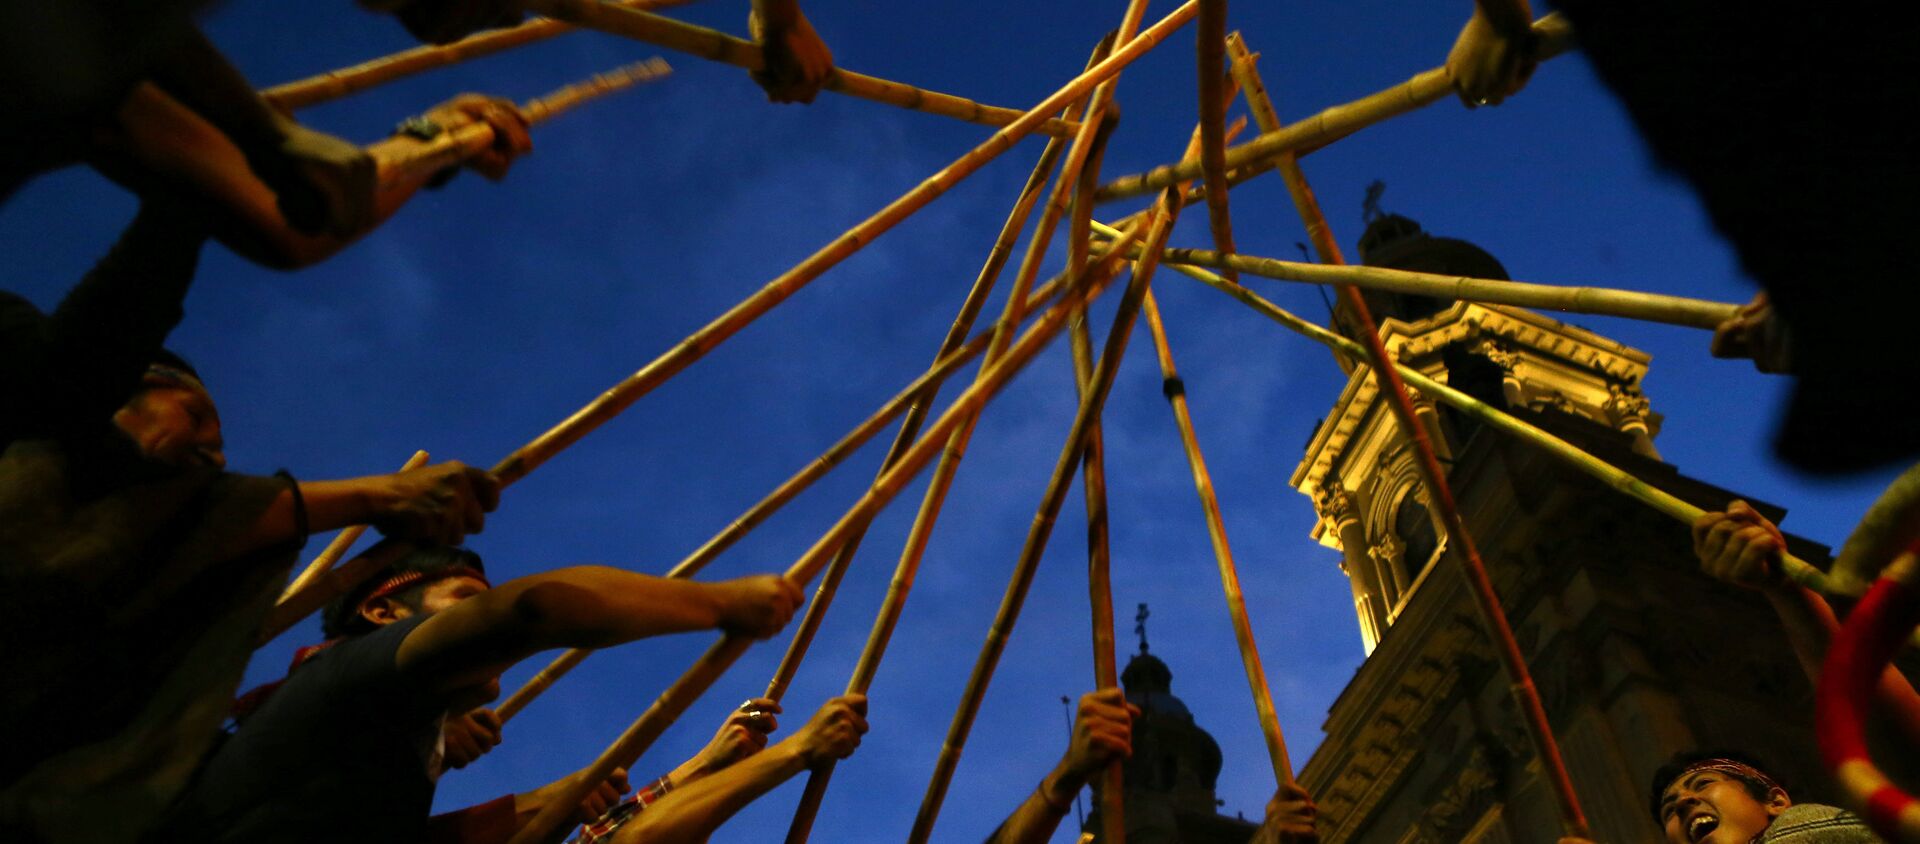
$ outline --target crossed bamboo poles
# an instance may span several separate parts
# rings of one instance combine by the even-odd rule
[[[1226,186],[1268,168],[1280,168],[1324,263],[1339,264],[1339,253],[1299,172],[1296,156],[1314,142],[1323,144],[1377,120],[1435,100],[1432,72],[1415,78],[1393,94],[1406,101],[1364,120],[1332,110],[1317,117],[1308,131],[1281,128],[1252,68],[1252,57],[1237,38],[1212,38],[1223,21],[1223,4],[1209,0],[1193,0],[1134,41],[1121,40],[1125,46],[1041,104],[1014,119],[988,141],[770,284],[561,424],[502,461],[494,470],[504,484],[513,482],[680,370],[812,279],[970,173],[1026,133],[1073,127],[1075,143],[1048,207],[1053,212],[1069,181],[1075,185],[1069,267],[1062,277],[1028,296],[1022,287],[1033,279],[1024,266],[1006,314],[993,330],[961,342],[997,268],[991,255],[983,273],[933,366],[860,427],[671,572],[686,577],[719,552],[902,412],[908,416],[874,485],[835,526],[788,570],[788,577],[805,583],[827,566],[831,554],[839,574],[872,515],[937,454],[943,454],[942,465],[957,461],[966,436],[984,404],[1067,324],[1074,328],[1077,391],[1081,393],[1080,407],[1010,587],[977,669],[978,693],[969,682],[968,700],[975,706],[1010,629],[1076,465],[1086,466],[1089,523],[1098,523],[1104,507],[1103,483],[1094,479],[1099,470],[1099,410],[1109,389],[1135,317],[1146,313],[1173,406],[1222,571],[1223,582],[1278,780],[1289,781],[1292,775],[1253,644],[1218,511],[1159,314],[1148,287],[1155,263],[1164,261],[1255,306],[1267,315],[1357,358],[1369,359],[1389,386],[1396,415],[1422,455],[1425,473],[1455,546],[1464,552],[1477,597],[1497,638],[1505,640],[1502,656],[1510,671],[1517,668],[1514,685],[1528,716],[1528,726],[1549,765],[1549,778],[1561,794],[1562,812],[1570,831],[1583,832],[1585,827],[1538,704],[1499,608],[1438,471],[1422,428],[1412,422],[1412,412],[1399,378],[1403,366],[1378,366],[1381,361],[1391,362],[1358,297],[1356,286],[1420,292],[1430,295],[1616,315],[1706,327],[1731,315],[1732,306],[1590,288],[1565,288],[1442,277],[1396,271],[1295,263],[1234,255],[1226,205]],[[1084,231],[1095,226],[1087,215],[1095,197],[1086,158],[1098,159],[1094,134],[1107,127],[1100,117],[1114,72],[1196,13],[1201,18],[1201,107],[1198,156],[1187,163],[1154,171],[1141,179],[1139,189],[1164,191],[1155,207],[1123,233],[1101,227],[1113,239],[1098,256],[1090,256]],[[1361,345],[1291,317],[1230,280],[1201,271],[1191,265],[1209,265],[1287,280],[1340,284],[1342,294],[1361,316],[1369,344]],[[1508,431],[1525,437],[1626,492],[1676,517],[1689,518],[1699,511],[1531,427],[1408,370],[1405,381]],[[687,676],[673,686],[576,784],[583,789],[594,781],[599,768],[628,763],[676,716],[747,646],[728,637],[716,645]],[[930,508],[923,505],[924,530],[916,520],[917,541],[912,538],[874,633],[848,688],[864,691],[875,670],[886,639],[897,619],[931,523],[930,512],[938,513],[938,497],[929,491]],[[1112,282],[1122,260],[1135,255],[1138,261],[1098,364],[1092,363],[1091,339],[1082,320],[1086,304]],[[1249,92],[1249,103],[1264,134],[1256,141],[1234,148],[1236,157],[1226,156],[1227,131],[1223,124],[1226,89],[1218,71],[1222,56],[1218,44],[1233,55],[1232,77]],[[1090,594],[1095,607],[1096,679],[1103,685],[1111,685],[1111,596],[1104,591],[1105,546],[1102,537],[1090,535]],[[1174,216],[1186,199],[1204,195],[1217,250],[1168,250],[1164,244]],[[925,406],[946,376],[982,351],[987,355],[980,375],[924,435],[915,440],[913,431],[927,414]],[[584,0],[540,0],[550,12],[582,19],[605,13],[626,21],[628,9]],[[1044,115],[1080,96],[1098,84],[1084,119],[1077,125]],[[1023,222],[1057,146],[1050,146],[1016,207],[1015,217]],[[1026,313],[1064,289],[1065,296],[1046,308],[1016,343],[1006,344]],[[770,688],[783,691],[806,645],[796,636],[796,649],[791,651]],[[1789,557],[1788,573],[1803,583],[1818,583],[1818,573]],[[1012,219],[995,250],[1002,265],[1019,224]],[[515,840],[530,840],[545,831],[553,819],[544,814]],[[1059,214],[1036,230],[1037,248],[1030,248],[1028,262],[1045,249],[1040,229],[1050,231]],[[1205,191],[1189,191],[1184,181],[1197,174],[1207,180]],[[566,669],[551,667],[541,675],[548,685]],[[1116,800],[1110,819],[1118,819],[1117,789],[1109,788],[1105,796]],[[1102,199],[1125,194],[1111,185],[1099,194]],[[797,840],[805,838],[805,827],[796,816]],[[824,612],[825,601],[817,601],[808,615]],[[714,51],[737,50],[739,45],[720,44]],[[972,718],[965,705],[955,722]],[[512,699],[503,708],[509,716],[517,709]],[[1098,656],[1102,642],[1107,656],[1104,665]],[[1138,11],[1129,11],[1129,20],[1137,25]],[[822,593],[830,598],[832,576]],[[939,788],[945,787],[937,768],[935,778]],[[353,567],[352,563],[332,572],[336,575]],[[577,662],[580,652],[562,658]],[[543,681],[528,686],[536,694]],[[925,836],[917,819],[916,836]],[[939,802],[930,787],[935,812]],[[958,746],[948,742],[956,759]],[[1227,164],[1241,168],[1229,174]],[[932,821],[923,805],[925,823]],[[1107,612],[1100,613],[1103,596]]]
[[[425,71],[475,59],[586,27],[752,71],[762,69],[762,55],[759,46],[727,34],[650,13],[645,10],[680,4],[687,0],[528,0],[526,9],[547,16],[508,29],[477,34],[448,45],[418,47],[266,89],[261,93],[274,104],[291,110],[318,104]],[[968,99],[837,68],[830,71],[823,89],[867,100],[992,126],[1008,126],[1023,115],[1019,110],[981,104]],[[1067,120],[1049,119],[1040,131],[1058,137],[1070,137],[1078,127]]]

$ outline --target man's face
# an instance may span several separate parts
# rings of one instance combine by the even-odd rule
[[[1755,799],[1743,781],[1724,771],[1698,770],[1683,775],[1665,789],[1662,798],[1662,821],[1666,840],[1672,844],[1749,844],[1765,831],[1777,816],[1792,804],[1785,792],[1777,788],[1771,790],[1766,801]]]
[[[226,461],[219,417],[210,396],[201,390],[181,386],[149,384],[114,415],[114,423],[135,442],[144,455],[159,462],[176,466],[209,466],[223,469]]]

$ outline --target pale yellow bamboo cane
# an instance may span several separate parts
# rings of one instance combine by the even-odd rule
[[[1227,99],[1224,95],[1223,59],[1227,6],[1226,0],[1203,0],[1196,22],[1198,73],[1198,103],[1201,151],[1198,157],[1206,189],[1205,197],[1210,231],[1216,250],[1228,256],[1237,252],[1234,244],[1228,199],[1225,150],[1226,141],[1225,120]],[[1229,269],[1225,273],[1230,280],[1239,280],[1233,270]]]
[[[1071,291],[1030,326],[988,377],[969,386],[888,472],[884,473],[846,513],[787,570],[784,577],[802,586],[820,573],[840,546],[885,506],[934,458],[957,425],[980,409],[1062,329],[1071,310],[1105,291],[1121,259],[1118,247],[1089,269],[1087,278],[1073,280]],[[724,673],[752,642],[729,634],[715,643],[694,665],[657,698],[621,736],[512,838],[508,844],[533,844],[544,841],[569,816],[587,790],[604,781],[616,768],[632,766],[659,735]],[[1132,242],[1135,232],[1128,232],[1115,241],[1122,247]]]
[[[1029,110],[1020,119],[995,132],[993,136],[758,291],[500,463],[492,471],[504,481],[524,475],[679,372],[834,265],[849,256],[1035,130],[1052,113],[1081,96],[1150,49],[1196,14],[1196,0],[1189,0],[1124,47]]]
[[[870,685],[900,617],[937,520],[979,418],[977,414],[957,428],[950,438],[930,479],[873,626],[847,686],[848,694],[864,694]],[[1007,298],[1005,320],[1016,320],[1039,265],[1038,256],[1044,254],[1069,194],[1089,160],[1096,155],[1113,124],[1105,117],[1116,78],[1110,78],[1094,90],[1051,195]],[[836,766],[832,761],[811,770],[789,828],[784,844],[805,844]],[[1131,39],[1145,0],[1132,0],[1123,27],[1109,37],[1115,45]],[[1010,332],[999,338],[982,363],[983,369],[998,359],[1011,336]]]
[[[908,839],[911,844],[924,844],[930,835],[974,721],[1013,626],[1017,620],[1079,460],[1085,451],[1087,436],[1104,403],[1126,347],[1142,294],[1147,290],[1155,265],[1153,243],[1163,243],[1178,216],[1178,194],[1170,190],[1148,214],[1147,257],[1137,264],[1108,335],[1092,388],[1080,403],[1065,444],[1022,547],[1013,572],[955,712]]]
[[[527,0],[528,9],[583,28],[594,29],[756,72],[764,67],[761,48],[751,42],[712,30],[631,8],[594,0]],[[1011,126],[1022,118],[1022,111],[985,105],[964,98],[919,88],[834,67],[822,88],[867,100],[993,126]],[[1050,118],[1038,129],[1046,134],[1069,138],[1077,127],[1071,122]]]
[[[931,367],[843,437],[752,506],[666,573],[666,578],[690,578],[869,441],[884,426],[904,412],[923,407],[929,397],[951,374],[985,351],[997,325],[970,338],[963,338]],[[592,650],[578,648],[565,651],[494,710],[503,723],[580,664]],[[1064,278],[1055,278],[1032,294],[1036,303],[1048,302],[1065,287]],[[905,447],[897,445],[889,455]]]
[[[952,341],[955,331],[964,334],[978,316],[998,279],[1050,173],[1067,146],[1063,138],[1054,137],[1049,140],[1000,231],[942,347]],[[804,659],[845,574],[865,535],[864,526],[844,544],[828,567],[787,650],[768,685],[764,696],[777,701],[783,698]],[[907,413],[879,471],[891,466],[918,435],[934,397],[929,393]],[[1110,33],[1097,44],[1086,65],[1089,69],[1111,53],[1115,33]],[[1082,102],[1060,113],[1064,116],[1085,107]],[[1025,315],[1032,303],[1022,302],[1016,312]],[[1072,269],[1064,277],[1079,277]]]
[[[1607,486],[1679,522],[1689,525],[1706,511],[1640,479],[1547,432],[1404,365],[1395,364],[1408,385],[1495,428],[1542,449]],[[1363,350],[1357,343],[1288,312],[1243,286],[1232,284],[1216,274],[1192,266],[1169,264],[1170,268],[1206,284],[1250,306],[1273,321],[1324,344],[1354,354]],[[1828,575],[1789,552],[1782,555],[1785,575],[1798,584],[1830,596],[1844,597],[1828,583]],[[1096,231],[1106,227],[1096,222]]]
[[[555,20],[537,17],[512,28],[477,33],[451,44],[419,46],[350,66],[261,90],[262,97],[281,109],[295,110],[345,97],[358,92],[429,70],[464,62],[574,31],[577,27]],[[681,5],[690,0],[613,0],[624,6],[645,10]]]
[[[313,581],[332,567],[367,530],[368,525],[352,525],[341,530],[324,550],[287,586],[279,600],[283,602],[297,592],[309,586]],[[401,473],[425,465],[429,457],[428,452],[420,449],[400,468]]]
[[[1216,493],[1194,427],[1184,385],[1174,360],[1156,299],[1150,290],[1143,301],[1143,313],[1150,329],[1163,378],[1163,392],[1170,404],[1201,504],[1207,530],[1226,597],[1228,609],[1277,785],[1293,783],[1292,767],[1250,621]]]
[[[1305,153],[1331,143],[1364,128],[1436,102],[1450,95],[1454,88],[1445,67],[1439,67],[1422,72],[1401,84],[1347,104],[1339,105],[1225,151],[1225,166],[1242,171],[1261,171],[1273,167],[1275,157],[1285,152]],[[1102,187],[1098,197],[1103,202],[1144,195],[1203,174],[1200,162],[1162,165],[1144,173],[1114,179]],[[1534,31],[1541,36],[1541,59],[1551,58],[1572,44],[1564,24],[1556,12],[1534,22]]]
[[[1360,265],[1316,264],[1245,255],[1222,256],[1211,250],[1168,248],[1161,260],[1171,266],[1233,267],[1249,275],[1277,280],[1330,286],[1348,284],[1362,288],[1469,301],[1630,319],[1711,330],[1736,313],[1739,305],[1699,299],[1601,287],[1557,285],[1443,275]]]
[[[462,126],[400,154],[380,157],[377,163],[377,179],[384,186],[411,175],[433,172],[459,163],[492,145],[496,137],[490,125],[476,121]],[[663,59],[655,57],[645,61],[627,65],[568,86],[519,107],[529,124],[541,123],[590,100],[671,74],[671,68]]]

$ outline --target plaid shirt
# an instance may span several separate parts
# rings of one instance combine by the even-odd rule
[[[672,785],[668,778],[663,776],[632,794],[592,823],[582,826],[579,832],[568,844],[607,844],[614,832],[647,807],[671,791]]]

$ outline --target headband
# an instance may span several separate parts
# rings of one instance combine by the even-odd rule
[[[432,572],[412,571],[402,573],[389,578],[378,585],[358,602],[363,606],[367,601],[392,595],[418,584],[433,582],[454,577],[469,577],[477,579],[491,588],[491,584],[480,570],[467,566],[455,566]]]
[[[157,385],[189,389],[204,393],[208,392],[204,384],[196,374],[188,370],[163,363],[150,363],[147,368],[144,380]]]
[[[1784,793],[1785,789],[1768,775],[1751,766],[1733,759],[1723,758],[1709,758],[1688,765],[1673,781],[1677,781],[1692,773],[1707,770],[1731,774],[1760,783],[1767,789],[1779,789]],[[1673,782],[1668,782],[1669,788]]]

